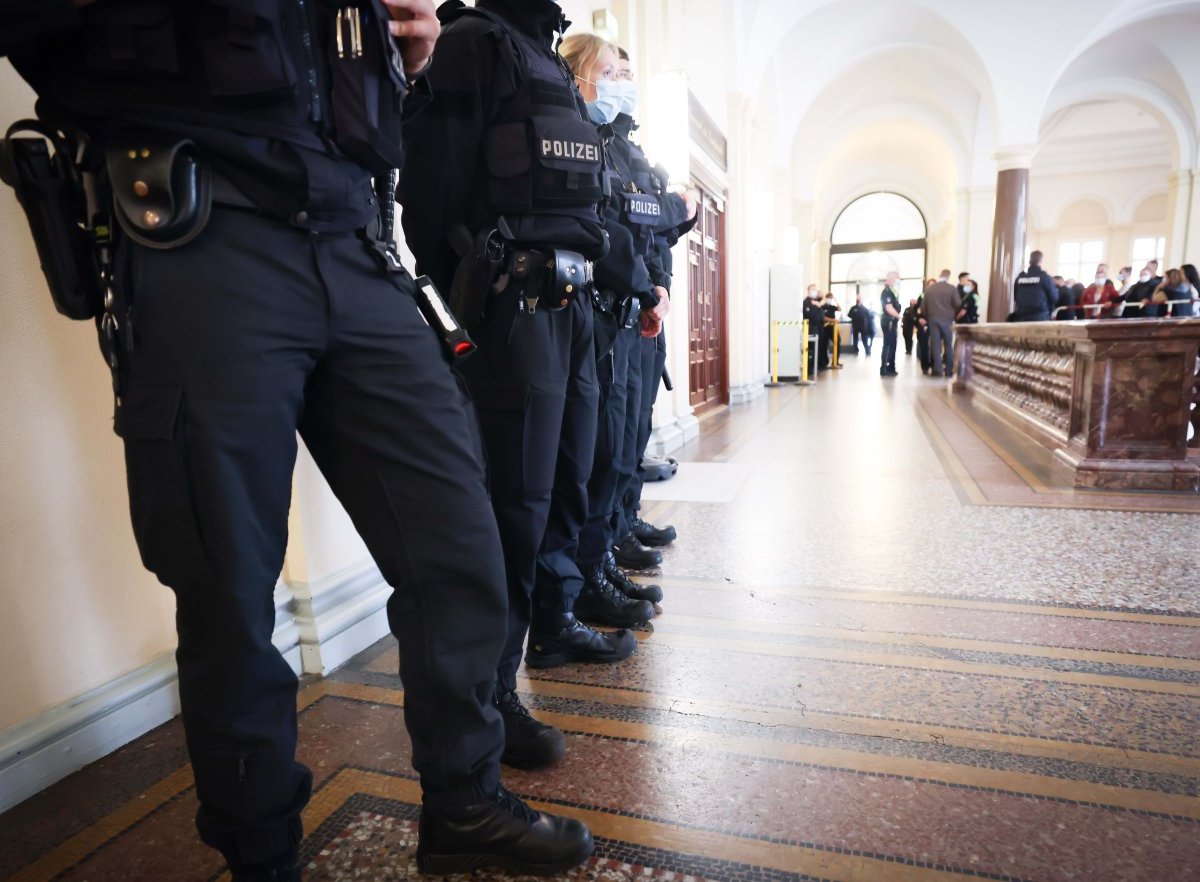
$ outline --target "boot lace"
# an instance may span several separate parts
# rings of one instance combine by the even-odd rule
[[[496,791],[490,800],[499,807],[509,812],[516,817],[521,819],[532,825],[537,822],[540,815],[502,785],[498,785]]]

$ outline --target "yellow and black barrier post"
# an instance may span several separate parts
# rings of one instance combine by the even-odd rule
[[[800,380],[794,385],[811,385],[812,381],[808,380],[807,358],[809,343],[807,320],[773,320],[771,324],[771,381],[765,384],[769,388],[780,387],[787,384],[779,382],[779,328],[784,327],[801,327],[801,353],[799,371]]]
[[[813,385],[815,381],[809,377],[809,364],[810,342],[817,341],[818,338],[809,334],[809,321],[805,318],[801,323],[801,346],[799,379],[796,384],[802,386]]]
[[[837,320],[832,318],[826,318],[825,322],[825,326],[831,329],[832,335],[830,366],[833,369],[840,369],[844,366],[840,363],[840,329]]]

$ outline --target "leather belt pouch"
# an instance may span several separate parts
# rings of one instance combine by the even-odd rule
[[[536,251],[515,251],[509,264],[512,278],[526,283],[526,290],[538,299],[540,308],[556,311],[568,307],[581,292],[587,291],[592,282],[592,264],[577,252],[557,249],[548,252]]]
[[[210,169],[196,158],[192,141],[173,138],[167,134],[148,131],[128,131],[117,134],[107,152],[107,162],[117,219],[123,231],[138,243],[150,248],[166,250],[179,247],[193,240],[204,230],[210,216],[212,201],[212,186]]]

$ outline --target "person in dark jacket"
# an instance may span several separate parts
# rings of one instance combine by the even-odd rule
[[[1058,293],[1051,277],[1041,267],[1043,253],[1035,250],[1030,256],[1030,265],[1028,269],[1020,273],[1014,283],[1014,293],[1015,309],[1010,318],[1014,322],[1048,321],[1057,301]]]
[[[1158,272],[1159,264],[1157,260],[1151,260],[1143,267],[1136,282],[1131,285],[1123,298],[1123,302],[1114,311],[1114,315],[1123,318],[1138,318],[1143,316],[1143,304],[1149,301],[1163,281]]]
[[[1191,286],[1181,269],[1170,269],[1166,273],[1162,282],[1148,301],[1143,302],[1143,316],[1148,318],[1179,317],[1189,317],[1194,314]],[[1172,301],[1188,301],[1182,304]]]
[[[593,306],[584,286],[584,260],[635,261],[626,229],[603,229],[599,206],[605,186],[600,142],[581,95],[563,75],[553,42],[563,23],[557,4],[483,0],[474,9],[450,2],[438,10],[445,27],[429,75],[434,98],[406,126],[405,149],[411,160],[400,181],[404,228],[419,270],[449,291],[458,257],[453,251],[454,231],[467,243],[493,232],[504,253],[499,275],[474,316],[462,316],[479,349],[460,369],[474,401],[487,456],[492,505],[501,534],[508,591],[508,634],[496,675],[496,703],[505,722],[504,762],[529,769],[555,763],[565,752],[565,736],[529,714],[516,692],[516,678],[528,634],[527,666],[546,668],[573,662],[616,663],[636,652],[636,640],[627,629],[602,634],[583,621],[619,627],[641,622],[654,611],[647,604],[612,593],[585,613],[584,579],[574,559],[579,533],[587,516],[587,488],[597,431],[598,392],[593,344]],[[523,152],[547,172],[538,178],[493,175],[497,154],[507,158]],[[558,283],[542,270],[563,260],[579,266],[578,283],[560,305]],[[584,159],[559,164],[525,133],[528,125],[540,132],[539,139],[574,145]]]
[[[1184,304],[1178,305],[1172,310],[1172,315],[1176,317],[1191,317],[1197,315],[1197,301],[1200,301],[1200,274],[1195,266],[1191,264],[1184,264],[1181,268],[1192,301],[1190,305]]]
[[[1073,288],[1060,276],[1054,276],[1053,279],[1057,292],[1056,308],[1053,316],[1054,320],[1074,320],[1080,317],[1075,307],[1079,304],[1074,295]]]
[[[905,347],[905,355],[911,355],[913,348],[913,336],[917,323],[917,310],[918,302],[915,298],[910,300],[909,305],[904,309],[902,317],[902,331]]]
[[[825,312],[822,307],[823,295],[813,286],[809,291],[809,295],[802,304],[803,316],[808,322],[808,335],[817,337],[818,343],[816,349],[809,351],[812,358],[812,373],[829,369],[830,362],[829,341],[824,329]]]
[[[857,352],[860,341],[867,356],[870,356],[875,332],[873,312],[863,304],[861,294],[856,296],[856,302],[847,313],[851,321],[853,346],[855,352]]]
[[[492,700],[507,607],[501,547],[470,408],[448,365],[453,353],[418,310],[420,291],[380,233],[380,197],[391,204],[390,172],[401,164],[402,105],[429,94],[423,79],[440,27],[430,0],[334,7],[331,3],[82,2],[11,0],[0,5],[0,49],[39,95],[39,113],[86,137],[89,168],[108,160],[115,198],[102,203],[118,219],[114,282],[101,305],[105,360],[113,369],[116,432],[123,438],[133,524],[143,562],[175,593],[181,716],[199,807],[195,820],[202,840],[225,855],[235,882],[293,882],[300,879],[301,814],[311,795],[312,773],[297,760],[296,674],[273,644],[275,588],[286,550],[289,503],[299,433],[391,586],[387,617],[399,642],[406,722],[423,793],[416,858],[421,870],[444,873],[501,865],[511,870],[567,869],[592,853],[592,836],[580,822],[533,811],[499,784],[505,725]],[[346,28],[366,51],[353,57],[352,79],[333,75],[343,61],[334,41]],[[180,174],[159,173],[155,158],[171,160]],[[211,197],[211,211],[186,212]]]
[[[977,285],[967,272],[959,273],[957,289],[961,302],[960,307],[955,317],[955,324],[979,324],[979,305],[980,297]]]

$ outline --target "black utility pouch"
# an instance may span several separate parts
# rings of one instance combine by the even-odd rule
[[[191,141],[178,139],[166,134],[148,131],[123,131],[114,136],[107,151],[107,164],[114,204],[114,212],[121,228],[133,241],[150,248],[164,250],[180,247],[195,239],[206,226],[211,212],[212,192],[210,169],[196,158]]]
[[[14,189],[30,226],[42,269],[57,311],[72,320],[96,319],[103,309],[103,290],[93,232],[90,227],[87,196],[80,172],[75,162],[75,145],[48,127],[34,120],[23,120],[11,125],[0,145],[0,178]],[[15,137],[21,131],[37,133],[38,137]]]
[[[341,151],[375,174],[403,166],[401,121],[404,99],[409,89],[399,49],[389,30],[390,14],[380,0],[363,0],[339,6],[334,16],[332,38],[329,43],[332,90],[333,140]]]

